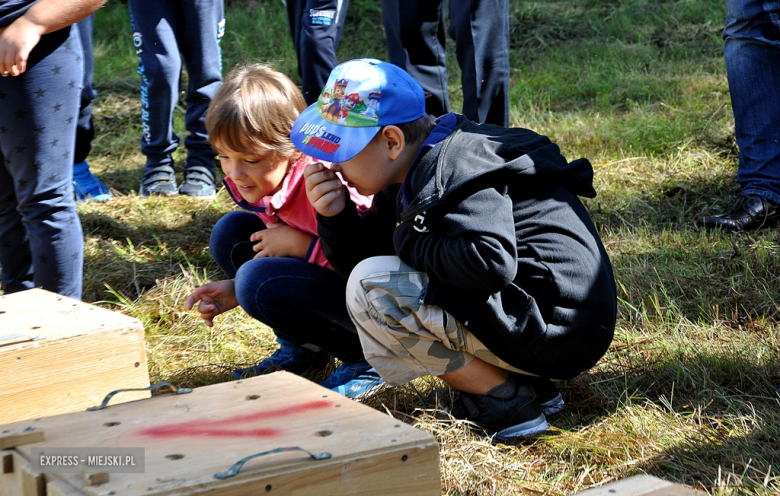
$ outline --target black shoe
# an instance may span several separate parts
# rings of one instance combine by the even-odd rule
[[[179,189],[180,194],[194,197],[202,199],[210,199],[215,197],[216,187],[216,176],[213,166],[209,167],[204,165],[186,165],[184,173],[184,180]]]
[[[709,230],[722,229],[741,232],[752,231],[775,225],[780,216],[780,209],[776,203],[758,195],[742,195],[730,213],[704,217],[696,221],[696,226]]]
[[[554,382],[546,378],[531,376],[523,374],[513,373],[515,379],[518,384],[523,384],[531,387],[534,391],[541,409],[545,416],[552,415],[561,411],[565,404],[563,398]]]
[[[144,172],[143,178],[139,190],[139,195],[146,197],[153,195],[162,196],[177,196],[178,192],[176,184],[175,172],[173,167],[167,165],[156,167],[147,167]]]
[[[496,431],[494,437],[502,439],[522,437],[544,432],[548,426],[546,419],[540,408],[533,390],[529,386],[518,384],[511,375],[508,381],[481,395],[477,395],[461,392],[452,404],[451,415],[456,418],[471,421],[487,430]]]

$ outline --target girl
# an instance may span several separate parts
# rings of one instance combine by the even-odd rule
[[[316,212],[307,199],[304,186],[303,169],[314,161],[296,150],[290,139],[292,124],[306,105],[300,92],[288,77],[266,66],[254,64],[236,68],[226,78],[209,106],[206,123],[209,138],[220,159],[228,192],[244,211],[230,212],[217,222],[211,234],[210,247],[215,260],[230,279],[210,283],[196,289],[186,302],[187,310],[198,302],[198,310],[207,325],[212,326],[214,317],[239,305],[251,316],[273,328],[281,347],[274,354],[251,368],[234,370],[233,377],[237,379],[275,370],[285,370],[296,373],[325,367],[333,354],[343,363],[322,385],[351,397],[361,395],[381,383],[381,379],[365,360],[358,337],[345,306],[346,280],[332,271],[317,237]],[[371,199],[350,190],[351,198],[363,209],[370,207]]]

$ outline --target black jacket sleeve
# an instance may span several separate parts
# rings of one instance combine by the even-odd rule
[[[493,188],[486,188],[471,194],[454,204],[442,205],[442,216],[437,216],[435,212],[426,212],[428,232],[420,232],[415,229],[412,221],[405,222],[396,229],[393,238],[395,249],[401,260],[416,269],[427,273],[445,284],[459,288],[494,293],[506,287],[514,280],[517,270],[517,250],[511,197]]]
[[[399,187],[394,185],[387,188],[374,196],[371,208],[359,214],[355,205],[348,197],[345,209],[340,213],[332,217],[317,215],[318,231],[325,256],[335,271],[343,277],[348,277],[353,268],[361,261],[372,256],[394,255],[392,237],[396,224],[396,213],[395,200]]]

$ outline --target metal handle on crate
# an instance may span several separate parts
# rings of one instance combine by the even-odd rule
[[[172,389],[174,394],[185,394],[190,393],[194,390],[191,388],[177,388],[171,384],[165,381],[161,381],[146,388],[121,389],[110,392],[107,395],[99,406],[88,407],[87,411],[98,411],[106,408],[110,400],[117,394],[122,392],[143,391],[151,391],[153,392],[164,387]]]
[[[291,451],[302,451],[306,453],[314,460],[323,460],[332,458],[332,454],[326,452],[314,454],[305,449],[298,447],[281,447],[275,449],[248,456],[235,463],[230,469],[223,471],[214,474],[214,477],[220,479],[226,479],[237,475],[240,470],[247,461],[259,457],[270,454]]]

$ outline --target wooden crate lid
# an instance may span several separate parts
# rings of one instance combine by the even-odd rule
[[[0,351],[7,351],[29,347],[36,345],[36,338],[44,338],[50,340],[64,339],[91,333],[128,329],[142,329],[142,324],[137,319],[54,293],[37,288],[8,295],[0,296]]]
[[[100,486],[101,494],[116,488],[119,494],[166,494],[169,489],[187,487],[217,487],[220,482],[213,474],[228,469],[236,462],[250,455],[283,447],[299,447],[316,454],[329,453],[333,457],[324,461],[315,461],[304,453],[296,451],[269,455],[249,461],[235,478],[255,477],[293,470],[304,471],[314,463],[339,463],[372,457],[390,451],[414,451],[434,449],[438,464],[438,450],[435,439],[429,434],[297,376],[283,372],[238,381],[197,388],[190,394],[157,396],[144,400],[110,406],[104,410],[69,414],[1,426],[0,430],[42,429],[45,433],[45,441],[16,447],[17,452],[29,460],[32,447],[145,447],[145,474],[111,474],[111,482]],[[62,478],[76,487],[84,481],[76,474],[63,474]],[[438,471],[434,475],[438,484]]]

